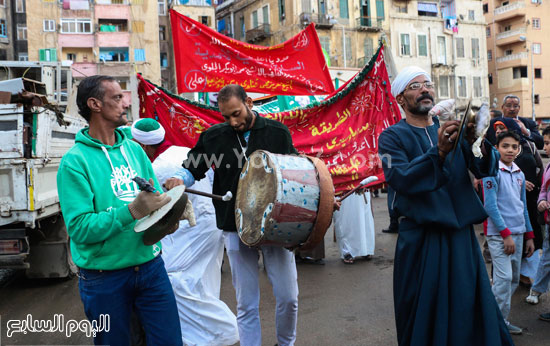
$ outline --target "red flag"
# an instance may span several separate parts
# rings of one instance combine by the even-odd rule
[[[244,43],[225,36],[175,11],[170,10],[178,87],[178,92],[216,92],[228,84],[240,84],[246,91],[283,95],[302,95],[331,94],[334,89],[317,34],[312,24],[289,40],[281,44],[271,47],[260,46]]]
[[[382,46],[369,64],[352,79],[320,103],[286,112],[262,115],[282,122],[289,127],[294,145],[300,153],[319,157],[327,164],[332,176],[337,192],[350,190],[359,184],[361,180],[368,176],[375,175],[379,178],[378,184],[384,181],[381,163],[378,157],[378,137],[383,130],[397,122],[401,118],[397,103],[391,93],[389,80],[384,60],[384,51]],[[215,123],[224,122],[223,118],[216,108],[196,103],[171,94],[147,81],[138,75],[140,81],[138,89],[141,103],[141,117],[154,117],[166,128],[168,138],[173,144],[191,147],[198,141],[199,134]]]

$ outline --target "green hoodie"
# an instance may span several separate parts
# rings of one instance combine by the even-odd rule
[[[113,270],[141,264],[151,260],[160,253],[160,242],[152,246],[144,246],[141,233],[134,232],[135,221],[131,215],[127,205],[132,202],[139,192],[137,185],[130,179],[137,175],[146,179],[153,178],[157,190],[162,191],[153,171],[150,161],[138,143],[127,139],[123,131],[115,129],[116,143],[112,146],[105,145],[88,134],[89,128],[84,128],[76,135],[76,143],[62,158],[57,176],[57,183],[60,203],[70,240],[73,260],[78,267],[89,269]]]

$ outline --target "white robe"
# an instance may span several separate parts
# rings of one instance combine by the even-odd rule
[[[345,254],[349,254],[353,257],[365,256],[374,254],[375,244],[374,219],[371,207],[371,201],[370,192],[363,194],[354,193],[345,199],[342,203],[340,210],[334,212],[334,224],[336,237],[339,245],[341,258],[344,258]]]
[[[196,227],[189,227],[188,221],[181,221],[179,229],[174,233],[162,239],[162,257],[175,294],[179,312],[182,335],[184,345],[233,345],[239,340],[236,317],[223,301],[219,300],[221,279],[221,267],[223,256],[223,232],[216,227],[215,211],[211,199],[193,194],[187,194],[192,201],[197,223]],[[153,168],[160,183],[163,184],[179,168],[186,157],[189,149],[182,147],[172,146],[160,155],[153,163]],[[193,189],[211,193],[213,172],[209,171],[204,179],[194,182]]]

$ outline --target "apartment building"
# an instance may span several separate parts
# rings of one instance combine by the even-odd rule
[[[393,0],[389,10],[391,37],[391,48],[398,71],[407,66],[416,65],[429,72],[436,85],[436,95],[437,101],[453,97],[457,102],[457,107],[464,108],[470,99],[475,106],[479,106],[483,102],[489,101],[489,92],[485,32],[485,22],[481,2],[477,0],[443,0],[439,1],[421,0],[415,1]]]
[[[15,60],[24,61],[28,60],[27,49],[27,30],[26,23],[25,0],[0,0],[0,60]]]
[[[160,61],[158,23],[158,10],[156,2],[144,0],[97,0],[93,1],[81,0],[34,0],[32,6],[27,6],[28,45],[28,60],[39,61],[72,61],[72,76],[77,80],[91,75],[102,74],[115,76],[128,95],[134,89],[136,72],[142,73],[145,77],[156,83],[160,83]],[[133,110],[137,110],[137,95],[132,95]]]
[[[330,58],[331,65],[341,68],[361,68],[372,56],[378,46],[378,41],[382,33],[389,30],[386,12],[388,0],[319,0],[315,1],[307,0],[219,0],[216,8],[217,30],[228,36],[244,42],[267,46],[271,46],[284,42],[298,33],[311,23],[315,23],[321,45]]]
[[[538,121],[550,122],[550,86],[543,79],[545,73],[550,73],[550,36],[544,35],[544,25],[550,24],[550,0],[521,0],[515,1],[483,0],[483,9],[486,21],[487,51],[489,67],[490,97],[496,108],[500,109],[504,96],[511,94],[517,95],[521,100],[521,115],[525,117],[536,117]]]

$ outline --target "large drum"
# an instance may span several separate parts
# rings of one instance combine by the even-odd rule
[[[249,246],[257,246],[267,244],[276,245],[291,248],[304,244],[303,249],[312,248],[322,240],[332,220],[334,196],[334,190],[330,173],[322,161],[314,157],[274,154],[261,150],[254,152],[241,172],[237,192],[235,209],[236,225],[241,242]]]

